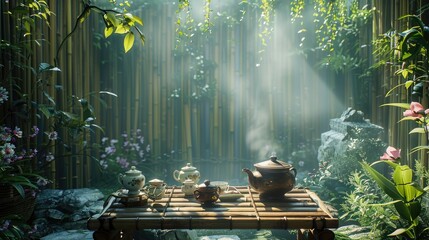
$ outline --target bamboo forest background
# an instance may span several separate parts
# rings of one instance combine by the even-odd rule
[[[368,26],[360,29],[358,44],[367,46],[356,50],[365,63],[359,69],[353,68],[343,71],[315,67],[323,57],[318,53],[304,52],[298,47],[302,40],[298,33],[300,25],[290,23],[290,1],[277,4],[268,27],[261,23],[261,7],[227,5],[230,1],[222,1],[224,6],[217,6],[213,1],[209,30],[191,35],[183,34],[179,39],[177,22],[178,16],[182,19],[182,31],[187,32],[186,13],[178,13],[177,1],[149,1],[132,10],[132,14],[141,17],[144,23],[142,29],[146,37],[145,46],[136,43],[129,52],[124,53],[121,36],[104,37],[104,23],[93,14],[77,29],[56,54],[60,43],[73,29],[78,15],[84,7],[81,1],[47,1],[54,14],[49,17],[50,25],[36,25],[39,35],[32,35],[33,39],[46,39],[32,45],[32,57],[27,60],[36,67],[42,62],[57,63],[62,71],[46,76],[49,94],[55,99],[57,106],[65,109],[72,108],[70,96],[87,99],[94,109],[97,123],[104,131],[84,132],[85,143],[99,143],[102,137],[117,138],[123,133],[141,129],[146,143],[150,144],[151,154],[143,173],[149,173],[153,177],[171,180],[171,172],[190,162],[201,170],[202,174],[213,179],[243,178],[241,169],[267,158],[273,150],[281,160],[301,146],[318,146],[321,133],[329,130],[329,119],[338,117],[348,106],[363,111],[372,122],[385,128],[385,141],[391,145],[406,149],[412,141],[418,141],[415,136],[409,136],[409,127],[397,123],[402,114],[399,109],[380,107],[385,102],[408,102],[407,94],[403,92],[386,98],[385,93],[400,81],[393,76],[395,69],[383,68],[364,75],[373,63],[371,41],[391,28],[403,28],[397,20],[400,16],[415,12],[421,5],[422,1],[396,0],[389,1],[375,0],[360,2],[375,8]],[[69,156],[60,149],[52,149],[58,157],[47,169],[55,187],[75,187],[90,186],[101,179],[97,159],[100,152],[81,144],[73,147],[74,155]],[[0,39],[11,39],[15,30],[10,19],[2,15]],[[29,69],[21,74],[22,79],[33,79],[23,83],[23,89],[32,89],[36,83]],[[25,124],[29,129],[34,122],[41,121],[33,114]],[[98,95],[101,90],[116,93],[117,97],[108,94]],[[201,11],[205,6],[195,3],[193,9]],[[42,94],[38,93],[41,102],[47,101]],[[2,12],[6,11],[6,4],[2,1]],[[245,14],[239,12],[237,8],[244,8]],[[53,86],[61,86],[61,91]],[[314,162],[318,159],[307,159]]]

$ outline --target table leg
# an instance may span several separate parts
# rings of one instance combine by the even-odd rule
[[[314,238],[313,233],[309,230],[303,229],[299,229],[297,233],[297,240],[314,240]]]
[[[297,234],[297,240],[316,240],[314,239],[323,240],[333,240],[335,239],[335,235],[333,231],[326,229],[321,230],[313,229],[310,230],[300,229]]]
[[[129,231],[109,230],[110,231],[100,229],[93,233],[93,239],[96,240],[133,240],[134,233],[133,231]]]
[[[110,231],[99,229],[93,233],[93,239],[96,240],[117,240],[121,239],[121,235],[120,231],[116,230],[110,230]]]
[[[132,231],[122,231],[122,235],[121,233],[122,238],[120,239],[127,240],[133,240],[134,232]]]
[[[326,229],[322,229],[324,230],[315,230],[317,234],[317,239],[324,240],[333,240],[335,239],[335,235],[333,231]]]

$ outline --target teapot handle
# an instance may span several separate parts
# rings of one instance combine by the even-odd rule
[[[296,169],[292,167],[291,169],[294,173],[295,178],[297,174],[297,170]]]
[[[141,189],[140,190],[145,193],[148,194],[148,186],[147,185],[145,186]]]
[[[118,182],[122,185],[120,186],[123,186],[123,179],[124,175],[123,174],[119,174],[117,180],[118,178]]]
[[[200,197],[200,191],[199,190],[195,190],[194,193],[195,200],[196,198],[198,200]]]
[[[180,182],[179,175],[180,172],[178,170],[174,170],[173,174],[173,178],[177,181]]]

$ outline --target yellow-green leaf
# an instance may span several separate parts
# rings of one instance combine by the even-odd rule
[[[118,25],[118,21],[114,13],[110,12],[109,12],[105,14],[104,17],[107,22],[111,24],[115,27]]]
[[[106,39],[107,38],[114,32],[114,27],[107,27],[104,29],[104,33]]]
[[[40,9],[40,6],[35,2],[31,3],[29,5],[30,8],[38,10]]]
[[[128,52],[132,47],[134,43],[134,36],[133,32],[128,32],[130,33],[127,33],[124,39],[124,48],[125,52]]]
[[[392,176],[395,184],[398,191],[405,200],[407,202],[411,201],[415,196],[417,192],[410,186],[413,180],[412,178],[413,176],[412,170],[406,165],[401,165],[396,167],[394,171]]]
[[[422,127],[418,127],[413,129],[409,132],[409,134],[416,133],[424,134],[425,133],[425,129]]]
[[[404,85],[404,83],[400,84],[399,84],[394,87],[387,92],[385,96],[386,97],[390,96],[390,95],[393,91],[399,87],[400,87]]]
[[[116,29],[115,32],[116,33],[120,34],[124,34],[129,32],[129,26],[121,24],[119,24]]]
[[[414,153],[418,151],[425,150],[429,150],[429,146],[416,146],[418,147],[414,147],[410,152],[410,154]]]
[[[134,16],[130,13],[126,13],[123,15],[125,19],[126,18],[127,18],[131,20],[133,17]]]
[[[408,71],[403,70],[401,73],[404,79],[405,77],[405,80],[408,76]]]
[[[26,30],[26,34],[29,34],[31,30],[31,26],[29,21],[24,21],[24,29]]]
[[[408,103],[388,103],[380,105],[383,107],[384,106],[393,106],[402,108],[407,109],[411,108],[410,107],[410,104]]]
[[[408,232],[410,231],[404,228],[400,228],[398,229],[397,229],[393,232],[388,235],[388,236],[393,237],[401,235],[407,232]]]
[[[409,116],[405,116],[407,117],[403,117],[403,118],[397,122],[400,122],[408,120],[416,121],[416,119],[420,119],[415,117]]]
[[[406,81],[405,85],[406,89],[407,89],[415,82],[411,80],[410,81]]]
[[[133,18],[132,19],[139,24],[143,26],[144,25],[142,19],[137,16],[133,16]]]
[[[394,200],[399,200],[404,201],[404,199],[400,194],[396,188],[394,184],[394,183],[387,179],[387,178],[372,167],[368,165],[368,164],[364,162],[360,162],[365,171],[369,173],[369,174],[383,191]]]

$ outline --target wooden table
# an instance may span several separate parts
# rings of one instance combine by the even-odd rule
[[[334,233],[328,229],[337,228],[339,224],[338,219],[332,216],[328,209],[315,193],[305,189],[294,189],[286,194],[283,201],[261,201],[257,192],[246,186],[237,186],[237,190],[245,196],[233,202],[223,202],[219,200],[212,205],[201,205],[192,197],[187,197],[181,192],[180,187],[168,187],[164,198],[154,201],[150,200],[142,206],[126,207],[115,198],[107,199],[111,203],[106,203],[103,212],[88,219],[87,226],[89,230],[94,230],[94,239],[132,239],[133,231],[145,229],[273,229],[298,229],[297,239],[334,239]]]

